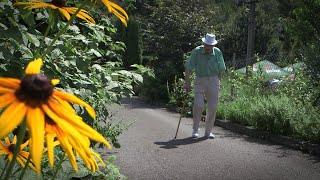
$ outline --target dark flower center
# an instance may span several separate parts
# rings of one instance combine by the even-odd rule
[[[15,148],[15,144],[11,144],[10,146],[9,144],[8,150],[12,153],[13,153]]]
[[[52,4],[56,6],[61,8],[62,7],[66,7],[66,4],[64,0],[52,0],[51,3]]]
[[[19,90],[17,90],[16,95],[18,99],[27,103],[27,105],[34,107],[39,106],[42,102],[46,102],[52,94],[54,86],[51,83],[51,82],[47,76],[39,74],[34,74],[32,75],[27,75],[22,79]]]

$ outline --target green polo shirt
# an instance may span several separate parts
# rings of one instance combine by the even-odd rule
[[[199,77],[215,76],[219,74],[219,72],[227,70],[225,65],[223,56],[221,50],[216,47],[213,48],[213,52],[210,54],[205,54],[204,50],[203,45],[195,48],[191,53],[191,54],[184,65],[187,70],[195,70],[196,76]]]

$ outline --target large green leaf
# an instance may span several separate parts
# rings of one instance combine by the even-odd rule
[[[36,35],[30,33],[26,33],[26,35],[27,39],[35,46],[38,47],[40,46],[40,42]]]

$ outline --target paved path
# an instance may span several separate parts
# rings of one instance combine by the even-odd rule
[[[169,180],[173,179],[186,180],[256,180],[264,179],[269,180],[320,180],[320,159],[294,150],[288,149],[282,146],[270,144],[270,143],[234,133],[217,126],[213,127],[216,135],[215,139],[206,139],[202,137],[195,140],[190,138],[191,132],[192,118],[182,118],[177,139],[173,139],[175,134],[179,118],[179,114],[167,111],[162,108],[147,105],[139,98],[132,98],[124,101],[117,113],[117,119],[121,119],[125,122],[129,123],[134,121],[134,124],[119,137],[122,148],[118,149],[113,149],[109,154],[115,154],[117,158],[116,163],[120,168],[121,172],[130,180]],[[203,134],[203,125],[201,125],[201,129]]]

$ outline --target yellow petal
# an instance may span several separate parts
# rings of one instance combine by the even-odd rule
[[[66,101],[81,105],[85,107],[91,117],[95,118],[96,117],[94,109],[89,105],[88,104],[77,97],[75,95],[69,94],[68,93],[56,90],[54,90],[53,93],[54,98],[56,96],[57,96]]]
[[[1,109],[5,107],[10,104],[16,100],[16,96],[12,93],[6,93],[8,94],[1,95],[0,98],[0,107]]]
[[[47,148],[49,163],[51,168],[55,167],[54,166],[54,139],[55,135],[53,134],[46,134],[46,140]]]
[[[8,146],[12,144],[11,143],[8,137],[5,137],[4,139],[6,143]]]
[[[9,93],[13,93],[16,91],[14,89],[4,88],[5,87],[0,87],[0,94]]]
[[[1,139],[8,135],[11,131],[18,126],[25,116],[25,115],[27,111],[27,106],[23,103],[19,101],[16,101],[13,103],[5,109],[2,113],[0,117],[0,139]]]
[[[33,0],[30,2],[17,2],[13,4],[16,5],[24,5],[27,7],[24,7],[30,10],[32,9],[43,8],[49,7],[53,9],[54,9],[58,8],[52,4],[51,4],[44,2],[43,2],[39,0]]]
[[[126,27],[127,27],[127,21],[124,16],[119,13],[120,12],[114,11],[113,10],[113,14],[117,16]]]
[[[46,114],[57,124],[59,128],[63,130],[63,132],[67,134],[76,139],[77,139],[78,143],[85,147],[86,144],[86,139],[81,137],[83,136],[77,131],[77,127],[75,127],[71,124],[61,118],[54,113],[47,105],[43,105],[42,107]]]
[[[102,1],[106,6],[108,8],[109,12],[115,14],[119,19],[120,17],[120,19],[125,26],[127,26],[128,15],[127,14],[120,6],[108,0],[102,0]]]
[[[55,86],[55,85],[59,84],[60,80],[58,79],[52,79],[51,82],[51,84]]]
[[[120,11],[126,18],[127,20],[129,18],[125,10],[123,9],[118,5],[117,4],[110,1],[109,0],[110,5],[117,11]]]
[[[27,114],[27,124],[29,131],[29,135],[31,136],[30,147],[30,153],[36,169],[38,175],[40,175],[41,171],[41,160],[43,152],[44,139],[44,135],[45,131],[44,132],[45,124],[44,114],[43,111],[39,108],[29,108]]]
[[[12,141],[12,144],[16,144],[17,142],[17,136],[15,135]]]
[[[106,167],[105,163],[104,163],[99,154],[93,151],[91,151],[93,155],[97,158],[98,158],[98,159],[101,163],[103,167]]]
[[[58,9],[63,16],[69,21],[71,17],[67,10],[60,8],[58,8]]]
[[[86,166],[90,169],[91,169],[91,165],[89,161],[88,153],[90,153],[89,150],[89,148],[79,147],[78,144],[79,146],[78,142],[76,142],[71,138],[70,137],[69,141],[72,146],[74,149],[79,155],[82,159]]]
[[[60,98],[56,96],[55,95],[55,99],[62,105],[71,112],[74,112],[72,113],[76,114],[75,110],[73,108],[68,102],[63,100]]]
[[[18,156],[17,155],[16,161],[18,161],[21,166],[24,167],[26,162],[27,161],[23,159]]]
[[[49,99],[48,103],[50,107],[55,113],[56,114],[67,121],[80,131],[83,134],[91,139],[95,140],[96,141],[101,142],[107,145],[108,148],[111,149],[111,146],[107,140],[95,130],[88,125],[82,121],[80,117],[74,114],[71,114],[66,111],[67,110],[58,104],[55,100],[51,99]]]
[[[82,9],[77,13],[76,17],[77,16],[79,18],[80,18],[88,22],[89,23],[96,24],[96,23],[92,17],[88,15],[88,12]],[[70,13],[70,14],[74,14],[77,10],[79,8],[71,7],[63,7],[63,9],[64,9]]]
[[[18,157],[22,159],[22,161],[23,159],[25,163],[29,156],[29,153],[24,151],[20,151],[22,152],[19,152],[19,156]],[[34,170],[35,171],[36,171],[35,166],[34,168],[33,163],[31,160],[28,165],[28,166]]]
[[[88,22],[89,23],[96,24],[95,20],[90,16],[88,14],[81,12],[79,12],[76,16],[79,18],[84,20]]]
[[[5,151],[0,149],[0,155],[4,155],[9,154]],[[1,144],[0,147],[1,149]]]
[[[29,143],[29,140],[27,141],[20,146],[20,148],[21,150],[25,148]]]
[[[41,58],[39,58],[35,60],[30,62],[25,70],[25,73],[30,75],[31,74],[40,74],[41,67],[43,64],[43,62]]]
[[[77,173],[78,171],[78,169],[75,157],[71,147],[73,147],[69,144],[68,140],[62,131],[58,131],[57,133],[57,137],[60,142],[63,149],[64,149],[68,156],[69,160],[71,164]]]
[[[57,9],[58,7],[51,4],[46,3],[42,2],[44,3],[39,3],[28,6],[26,8],[30,10],[33,9],[46,8]]]
[[[21,80],[13,78],[0,78],[0,87],[12,89],[16,90],[17,89],[21,86],[20,85]]]

